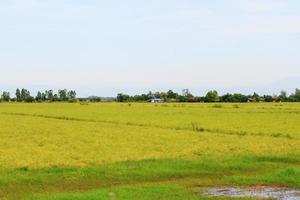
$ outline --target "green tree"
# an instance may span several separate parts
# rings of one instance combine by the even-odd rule
[[[160,98],[161,98],[166,102],[168,100],[167,96],[168,96],[166,92],[161,92],[160,94]]]
[[[253,99],[256,101],[260,101],[260,97],[255,91],[252,96],[252,100]]]
[[[248,97],[242,94],[237,93],[233,94],[230,94],[228,93],[220,97],[220,101],[223,102],[247,102],[248,98]]]
[[[28,103],[34,102],[35,99],[33,99],[35,98],[29,95],[27,96],[26,97],[24,101]]]
[[[68,90],[67,97],[69,100],[75,100],[76,98],[76,91],[72,90],[70,90],[69,92]]]
[[[46,99],[51,102],[55,99],[54,98],[53,90],[47,90],[45,91],[46,97]]]
[[[178,96],[179,95],[171,90],[170,89],[167,93],[167,98],[170,99],[176,99]]]
[[[183,96],[187,97],[192,96],[190,91],[188,90],[190,89],[183,89],[182,92],[182,96]]]
[[[213,91],[210,91],[206,94],[205,99],[206,102],[218,102],[220,99],[218,95],[218,92],[215,90],[211,90]]]
[[[42,92],[41,97],[42,95],[42,101],[46,101],[47,100],[47,96],[45,92]]]
[[[300,102],[300,89],[296,88],[295,90],[295,94],[294,95],[295,101]]]
[[[17,102],[21,102],[22,101],[21,92],[19,88],[17,88],[16,91],[15,96],[16,94],[16,100]]]
[[[264,99],[265,102],[272,102],[273,101],[273,97],[270,95],[264,95],[263,99]]]
[[[21,91],[21,101],[26,101],[27,98],[30,97],[30,93],[27,89],[23,88]]]
[[[67,94],[68,96],[67,92],[69,92],[65,89],[61,90],[59,90],[58,93],[58,97],[60,101],[67,101],[68,99],[68,98]]]
[[[41,92],[39,91],[38,91],[35,99],[37,99],[35,100],[39,102],[43,101],[43,97]]]
[[[117,101],[120,102],[128,102],[130,98],[130,96],[125,94],[119,93],[117,96]]]
[[[1,96],[1,100],[5,102],[9,102],[10,100],[10,93],[5,91],[4,91]]]
[[[188,97],[187,96],[179,95],[178,94],[177,101],[180,102],[187,102],[188,101]]]
[[[279,100],[283,102],[287,101],[288,99],[286,91],[281,91],[279,96]]]
[[[53,101],[59,101],[59,98],[57,94],[54,94],[53,97]]]

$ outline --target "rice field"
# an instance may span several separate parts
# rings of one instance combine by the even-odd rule
[[[98,103],[84,104],[42,103],[38,104],[4,103],[0,105],[0,199],[51,200],[67,200],[106,199],[110,200],[133,199],[211,199],[194,192],[197,187],[226,185],[233,186],[254,186],[261,185],[300,188],[300,103],[262,103],[240,104],[190,104]]]

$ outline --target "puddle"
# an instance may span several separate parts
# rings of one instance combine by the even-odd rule
[[[262,198],[280,200],[300,200],[300,190],[295,190],[287,188],[270,187],[264,186],[260,186],[258,187],[239,188],[233,187],[219,187],[201,188],[201,195],[209,196],[214,197],[233,197],[231,198],[247,197]]]

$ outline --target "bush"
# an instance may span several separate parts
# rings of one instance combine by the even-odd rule
[[[193,122],[191,123],[192,127],[192,130],[198,132],[203,132],[206,130],[204,128],[200,127],[198,123]]]
[[[30,96],[28,96],[25,98],[25,102],[30,103],[34,102],[35,101],[34,97]]]
[[[76,103],[77,101],[77,99],[69,99],[68,102],[71,103]]]
[[[219,104],[216,104],[211,107],[213,108],[222,108],[223,106]]]
[[[240,108],[239,105],[235,104],[234,106],[233,104],[233,108]]]

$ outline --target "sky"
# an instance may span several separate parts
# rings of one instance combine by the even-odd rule
[[[102,96],[114,96],[119,92],[133,94],[172,89],[178,92],[187,87],[195,94],[201,95],[210,89],[217,89],[222,93],[231,92],[251,93],[255,91],[270,94],[285,90],[292,92],[296,87],[300,87],[300,0],[153,0],[0,0],[0,91],[8,90],[13,92],[16,87],[24,87],[36,92],[37,90],[67,88],[76,90],[79,96],[97,95]]]

